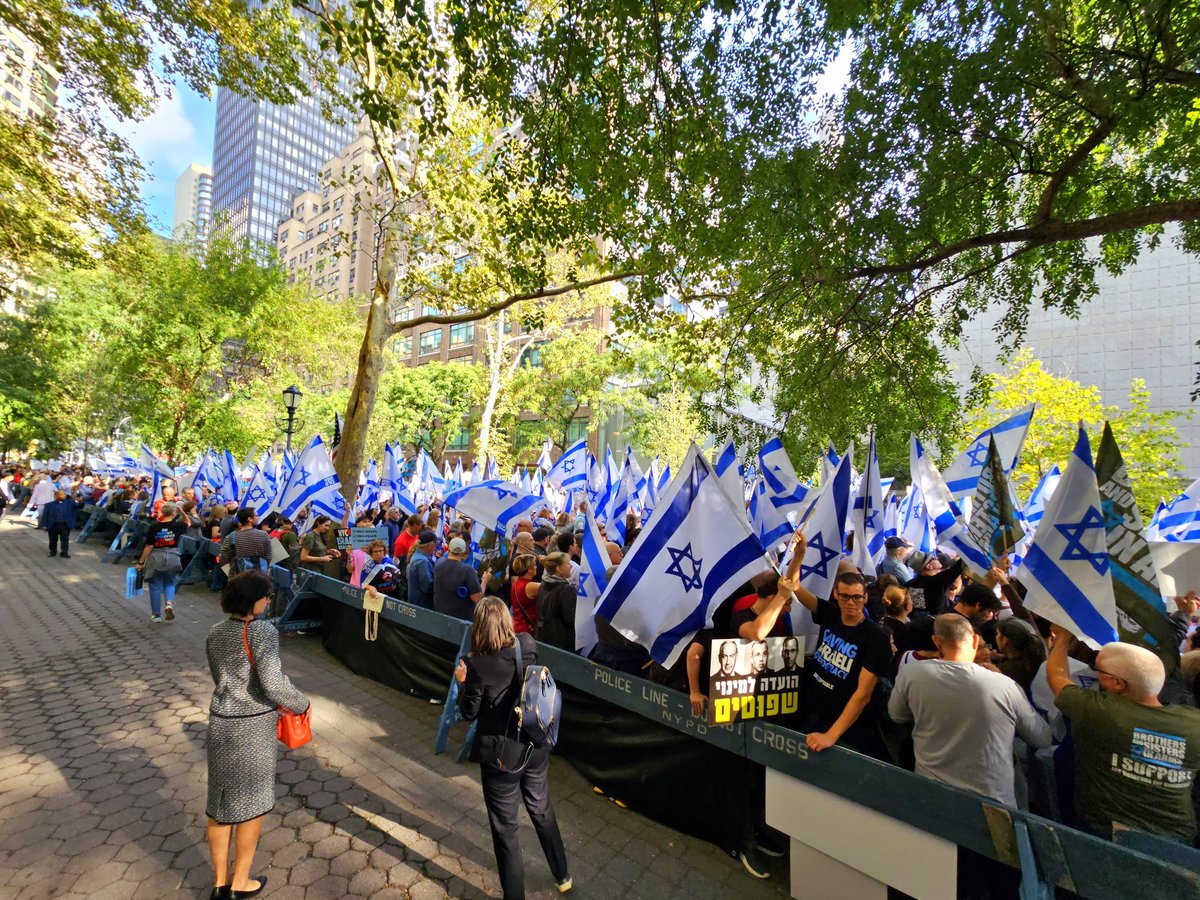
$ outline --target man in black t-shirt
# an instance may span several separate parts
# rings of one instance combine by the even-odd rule
[[[882,752],[871,699],[879,678],[887,674],[892,658],[887,632],[864,616],[867,597],[865,579],[857,573],[842,572],[835,581],[832,601],[820,601],[807,591],[798,591],[797,596],[810,611],[821,632],[812,660],[808,710],[809,732],[806,742],[809,749],[819,752],[838,743],[877,757]]]

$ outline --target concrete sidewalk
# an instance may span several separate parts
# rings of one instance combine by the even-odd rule
[[[72,547],[72,559],[47,559],[45,533],[5,515],[0,529],[0,898],[110,898],[206,897],[213,881],[204,840],[207,706],[212,688],[204,655],[206,633],[221,617],[217,597],[200,584],[180,589],[174,623],[150,624],[147,597],[123,600],[125,565],[102,565],[103,537]],[[317,635],[283,638],[284,670],[314,701],[314,743],[280,756],[276,809],[267,817],[254,871],[270,879],[264,895],[282,900],[347,897],[417,898],[500,896],[477,767],[452,761],[464,726],[456,728],[448,755],[435,756],[432,750],[440,708],[352,674],[324,651]],[[602,798],[563,759],[552,760],[552,792],[576,885],[569,898],[787,897],[785,861],[773,861],[771,880],[758,882],[716,847],[669,830]],[[528,820],[521,829],[529,897],[558,897]]]

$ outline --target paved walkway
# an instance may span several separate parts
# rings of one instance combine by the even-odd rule
[[[124,567],[99,563],[103,539],[72,547],[72,559],[47,559],[45,534],[6,515],[0,522],[0,898],[127,898],[206,897],[212,882],[204,836],[206,708],[212,691],[203,650],[207,630],[221,617],[216,597],[200,584],[180,589],[174,623],[150,624],[147,599],[123,600]],[[354,675],[323,650],[318,636],[284,638],[284,669],[314,701],[314,743],[280,757],[276,809],[267,817],[254,871],[268,876],[267,896],[280,900],[347,897],[415,898],[500,896],[477,768],[431,752],[440,708]],[[552,793],[566,844],[577,898],[786,897],[786,865],[776,861],[770,881],[757,882],[712,845],[682,835],[600,798],[563,759],[552,761]],[[521,833],[530,898],[558,897],[528,820]]]

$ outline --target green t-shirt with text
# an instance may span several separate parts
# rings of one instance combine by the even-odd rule
[[[1178,705],[1148,707],[1115,694],[1085,690],[1073,685],[1064,688],[1055,703],[1070,720],[1076,748],[1077,778],[1084,823],[1091,831],[1111,837],[1112,823],[1117,822],[1141,830],[1191,843],[1196,837],[1196,820],[1191,798],[1193,781],[1200,766],[1200,710]]]

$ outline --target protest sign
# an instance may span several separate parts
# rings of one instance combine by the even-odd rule
[[[376,540],[388,543],[388,530],[384,527],[353,527],[342,529],[337,529],[335,533],[337,549],[342,550],[364,548]]]
[[[715,640],[711,642],[710,657],[709,722],[715,724],[773,718],[798,712],[803,671],[803,638],[794,637],[770,637],[760,641],[736,639]]]

